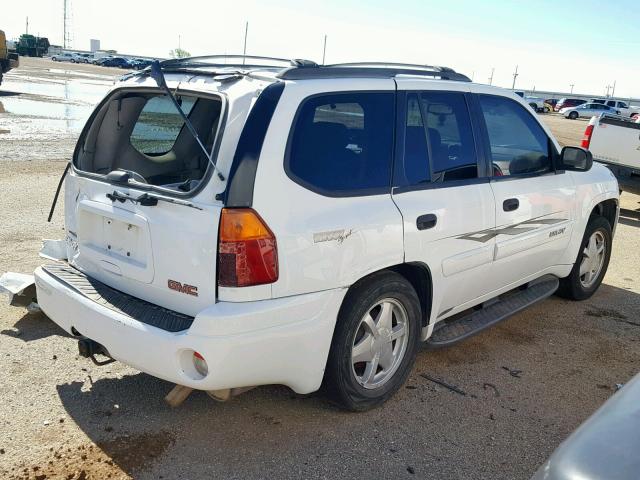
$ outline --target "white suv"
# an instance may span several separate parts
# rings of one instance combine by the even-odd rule
[[[573,146],[562,149],[521,98],[509,91],[476,83],[448,68],[390,64],[348,64],[320,66],[306,60],[280,66],[279,59],[248,58],[234,64],[228,58],[208,57],[168,61],[122,79],[96,108],[79,139],[65,183],[65,241],[56,262],[36,269],[37,302],[51,319],[79,339],[83,356],[102,354],[179,385],[211,392],[268,384],[285,384],[300,394],[316,391],[323,385],[330,398],[350,410],[365,410],[386,401],[406,380],[421,342],[433,348],[451,345],[557,291],[571,299],[584,299],[595,293],[607,269],[618,212],[618,184],[608,168],[592,163],[589,153]]]

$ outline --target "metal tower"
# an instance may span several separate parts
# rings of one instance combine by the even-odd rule
[[[63,48],[65,49],[71,47],[73,41],[72,28],[72,9],[71,0],[63,0]]]

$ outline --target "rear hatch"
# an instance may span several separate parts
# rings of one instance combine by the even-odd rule
[[[118,290],[166,308],[193,316],[216,301],[216,266],[218,227],[222,205],[208,187],[214,177],[210,162],[184,124],[177,110],[160,90],[146,88],[115,91],[102,102],[90,119],[81,136],[74,155],[74,166],[65,183],[65,215],[70,263],[88,275]],[[225,112],[225,101],[221,96],[182,91],[177,97],[182,108],[194,126],[207,150],[216,152]]]

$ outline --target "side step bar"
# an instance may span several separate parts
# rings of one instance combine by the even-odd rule
[[[459,315],[443,321],[436,325],[433,333],[426,343],[427,347],[432,349],[446,347],[468,338],[526,308],[552,295],[557,289],[559,285],[558,277],[547,275],[526,285],[522,288],[510,291],[484,304],[482,308],[466,314]]]

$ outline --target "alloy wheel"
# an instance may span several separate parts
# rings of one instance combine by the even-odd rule
[[[352,370],[358,383],[366,389],[372,389],[380,387],[390,380],[399,367],[406,352],[409,336],[408,314],[401,303],[392,298],[385,298],[372,306],[362,318],[353,339],[351,357]]]
[[[583,251],[583,256],[579,271],[580,281],[584,288],[589,288],[596,283],[600,275],[605,261],[606,253],[606,242],[605,237],[601,231],[595,230],[590,237],[588,242]]]

